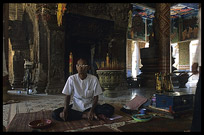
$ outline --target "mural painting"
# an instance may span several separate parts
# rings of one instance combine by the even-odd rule
[[[197,39],[198,31],[198,3],[178,3],[180,4],[172,5],[170,10],[171,14],[171,42],[174,43],[187,40],[192,40]],[[147,29],[147,37],[146,42],[150,41],[149,40],[148,38],[152,30],[152,22],[154,18],[154,15],[155,11],[151,9],[134,4],[133,6],[132,19],[132,27],[128,29],[128,39],[140,40],[145,41],[145,29]],[[147,28],[145,28],[145,23],[147,23]]]

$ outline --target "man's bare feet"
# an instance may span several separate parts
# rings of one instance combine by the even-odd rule
[[[64,116],[62,111],[59,116],[60,116],[60,118],[64,119]]]
[[[64,114],[62,111],[59,116],[61,116],[59,117],[65,121]]]
[[[88,112],[84,112],[82,116],[83,119],[87,119],[88,117]]]
[[[82,116],[83,119],[88,119],[88,113],[90,112],[84,112]],[[97,120],[98,120],[100,119],[96,116],[95,112],[93,118]]]
[[[99,119],[95,114],[94,117],[96,120],[100,120]]]
[[[109,119],[105,116],[106,115],[100,114],[99,113],[98,118],[103,120],[106,121]]]

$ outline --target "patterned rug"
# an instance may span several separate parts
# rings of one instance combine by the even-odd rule
[[[106,125],[111,124],[132,120],[131,116],[122,112],[118,109],[122,108],[119,106],[114,106],[115,108],[115,114],[117,114],[123,116],[122,118],[106,122],[102,120],[96,121],[98,120],[90,121],[89,121],[85,119],[74,121],[66,122],[62,122],[54,120],[53,120],[51,116],[52,110],[44,110],[36,112],[24,113],[19,113],[15,115],[13,119],[8,126],[7,129],[8,132],[31,132],[34,130],[28,126],[28,123],[34,120],[41,119],[51,119],[52,121],[52,122],[51,126],[40,130],[42,132],[61,132],[80,131],[84,131],[81,129],[85,129],[85,127],[89,127],[88,129]],[[106,128],[110,130],[112,130],[108,128],[108,127]],[[19,121],[21,122],[19,125]],[[102,127],[101,129],[103,129]]]

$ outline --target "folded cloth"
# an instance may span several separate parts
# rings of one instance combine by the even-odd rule
[[[132,110],[138,110],[139,107],[147,101],[147,98],[140,96],[136,95],[134,98],[127,103],[126,102],[126,106]]]

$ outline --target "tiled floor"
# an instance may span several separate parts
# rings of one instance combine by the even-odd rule
[[[64,95],[61,94],[57,95],[36,94],[31,95],[27,95],[25,91],[23,91],[19,95],[18,90],[11,90],[8,92],[10,95],[10,99],[16,100],[20,102],[16,103],[15,103],[3,105],[3,125],[6,127],[15,115],[17,113],[33,112],[43,110],[53,110],[64,105]],[[120,96],[119,96],[115,98],[111,98],[105,97],[102,95],[99,96],[99,103],[117,103],[124,104],[124,105],[136,95],[145,96],[143,97],[150,98],[155,92],[155,90],[150,88],[132,88],[125,90],[119,92],[121,92]],[[196,89],[196,81],[191,81],[186,84],[187,88],[174,89],[174,91],[181,92],[185,92],[190,94],[194,94]]]

